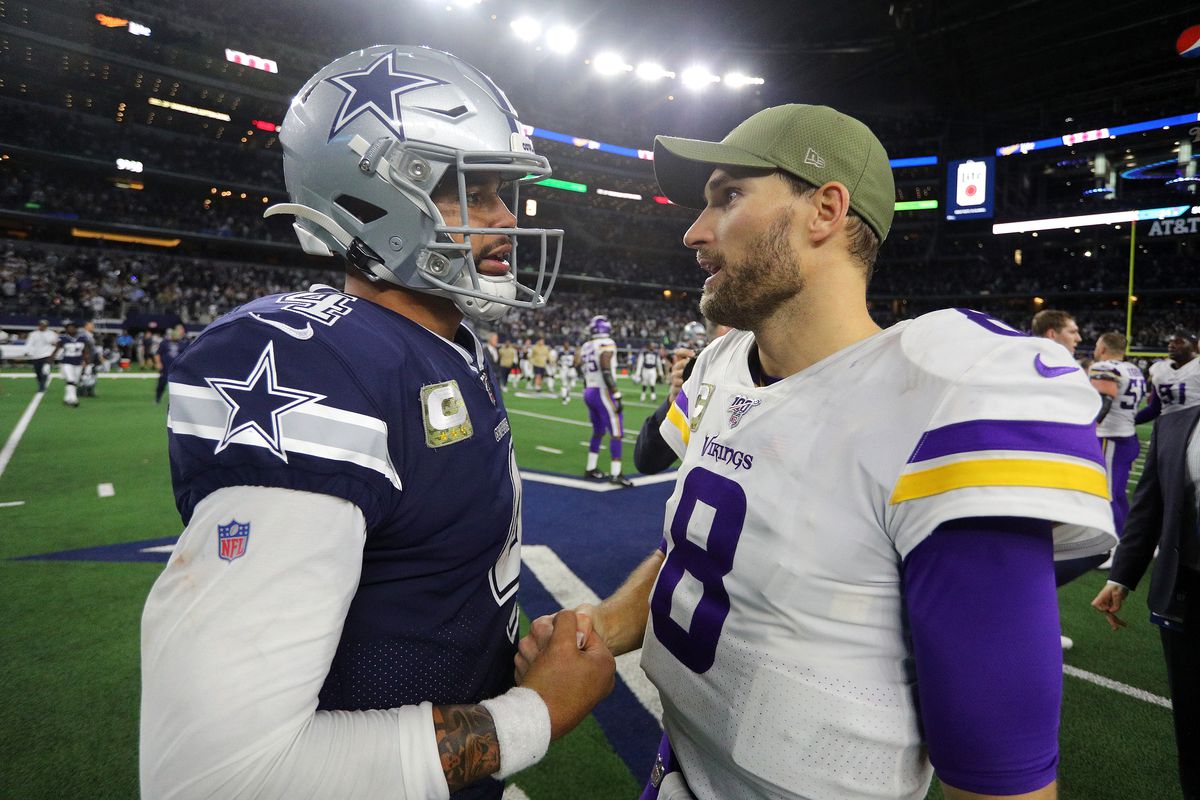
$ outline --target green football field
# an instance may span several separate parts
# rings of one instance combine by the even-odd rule
[[[153,379],[101,378],[97,396],[75,410],[61,405],[62,381],[54,381],[10,454],[0,455],[0,605],[6,621],[0,634],[0,798],[128,798],[137,796],[138,632],[143,601],[162,564],[87,560],[16,560],[26,556],[175,536],[181,528],[170,491],[165,429],[166,408],[153,403]],[[1061,743],[1060,796],[1077,800],[1177,798],[1170,712],[1163,704],[1167,689],[1156,629],[1148,623],[1143,590],[1133,595],[1125,615],[1130,627],[1114,634],[1088,603],[1104,582],[1099,570],[1059,590],[1063,630],[1076,644],[1066,655]],[[516,777],[510,797],[534,800],[636,798],[647,770],[631,771],[593,718],[576,731],[553,746],[547,760]],[[519,390],[506,394],[521,468],[570,475],[582,473],[590,427],[578,396],[568,405]],[[0,376],[0,442],[14,443],[14,433],[34,398],[33,378]],[[651,404],[637,402],[637,386],[627,384],[627,461],[632,462],[632,441]]]

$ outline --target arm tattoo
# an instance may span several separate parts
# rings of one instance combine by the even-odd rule
[[[495,724],[489,712],[481,705],[447,705],[433,707],[433,718],[439,755],[449,788],[453,792],[485,776],[497,772],[500,768],[500,751]]]

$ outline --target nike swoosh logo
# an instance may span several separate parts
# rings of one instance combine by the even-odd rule
[[[1035,356],[1034,365],[1039,375],[1046,378],[1052,378],[1078,371],[1079,366],[1061,367],[1052,367],[1046,365],[1041,361],[1040,353]]]
[[[295,328],[280,322],[265,318],[251,311],[250,316],[263,323],[267,324],[280,330],[292,337],[301,340],[306,340],[311,338],[314,332],[310,323],[306,323],[305,327],[301,328]]]

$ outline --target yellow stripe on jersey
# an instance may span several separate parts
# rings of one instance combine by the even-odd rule
[[[935,495],[961,488],[1015,486],[1059,489],[1078,491],[1110,499],[1105,471],[1094,467],[1051,460],[1017,459],[982,459],[955,463],[910,473],[902,476],[897,482],[890,503],[894,504]]]
[[[667,414],[666,418],[679,432],[686,447],[690,439],[690,426],[687,418],[676,403],[672,403]]]

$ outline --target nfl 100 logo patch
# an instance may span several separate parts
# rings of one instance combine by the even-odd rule
[[[736,428],[749,411],[762,403],[762,399],[754,399],[740,395],[735,395],[728,408],[729,420],[730,429]]]
[[[250,523],[240,523],[235,520],[226,525],[218,525],[218,534],[219,556],[222,560],[231,561],[241,557],[246,553],[250,531]]]

